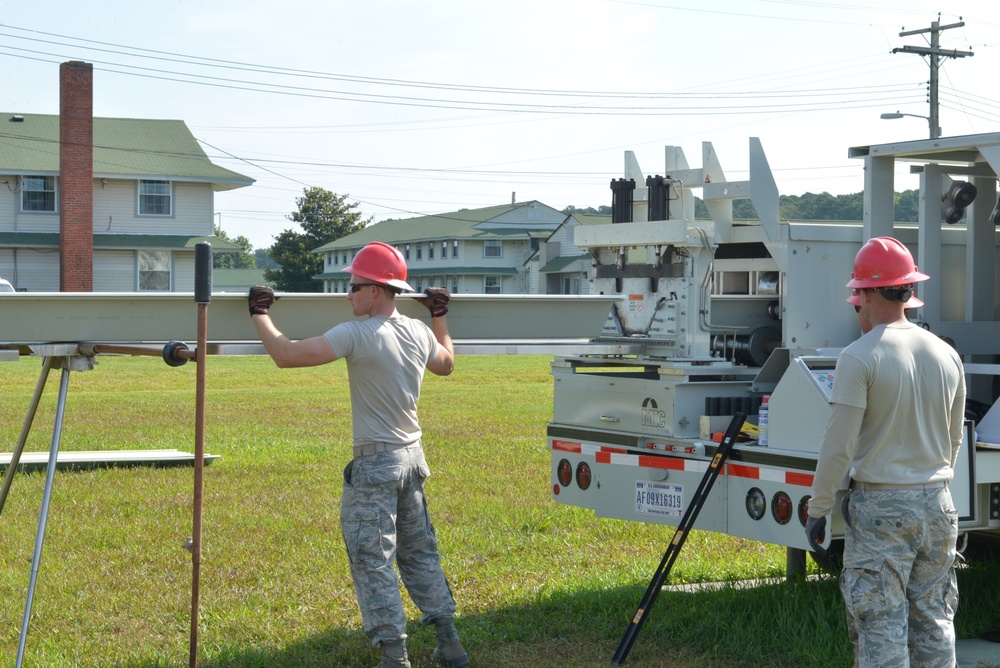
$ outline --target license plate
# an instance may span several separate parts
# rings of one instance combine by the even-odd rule
[[[683,514],[684,496],[684,490],[683,485],[649,481],[636,481],[635,496],[635,507],[636,513],[680,518]]]

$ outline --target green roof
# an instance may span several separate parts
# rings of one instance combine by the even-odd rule
[[[475,209],[465,209],[454,212],[403,219],[390,219],[369,226],[364,229],[331,242],[313,250],[318,253],[339,249],[360,247],[374,240],[392,244],[447,239],[492,239],[513,236],[546,238],[557,225],[536,226],[537,221],[520,226],[516,222],[505,220],[496,226],[480,229],[476,227],[522,208],[534,205],[549,208],[536,202],[523,202]]]
[[[93,234],[94,249],[151,249],[174,250],[194,250],[196,244],[203,241],[211,243],[214,252],[242,251],[241,247],[234,243],[212,236],[157,235],[117,234]],[[0,247],[22,247],[26,248],[59,247],[60,233],[24,232],[1,232],[0,237]]]
[[[435,268],[408,269],[408,277],[455,275],[516,275],[520,272],[516,268],[507,266],[486,267],[480,266],[443,266]],[[340,279],[347,278],[351,275],[342,271],[331,271],[313,276],[314,279]]]
[[[561,271],[575,262],[594,259],[588,252],[577,256],[566,256],[554,258],[538,271],[544,273],[552,273]]]
[[[611,224],[612,222],[612,216],[608,214],[588,214],[574,213],[573,216],[578,222],[584,225]]]
[[[253,179],[212,163],[182,120],[131,119],[94,117],[93,122],[93,169],[95,178],[145,178],[193,182],[209,182],[217,192],[252,185]],[[59,115],[5,113],[0,115],[0,174],[59,174]]]

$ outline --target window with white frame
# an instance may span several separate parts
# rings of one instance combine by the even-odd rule
[[[498,258],[502,257],[502,244],[500,240],[496,239],[484,239],[483,256],[487,258]]]
[[[171,253],[167,251],[140,251],[138,253],[138,290],[143,291],[169,291],[171,287]]]
[[[417,244],[416,242],[416,259],[421,261],[422,257],[422,250],[423,246],[422,242],[418,242]]]
[[[56,177],[52,176],[24,176],[20,179],[22,184],[21,199],[21,209],[25,212],[56,212],[57,206]]]
[[[433,260],[434,258],[434,242],[428,242],[428,260]]]
[[[501,280],[500,276],[486,276],[484,279],[484,294],[502,294]]]
[[[404,247],[404,259],[408,261],[410,258],[410,244],[406,244]]]
[[[138,215],[165,216],[172,216],[172,201],[171,182],[163,180],[140,180],[138,195]]]
[[[458,294],[458,279],[457,275],[453,276],[452,277],[452,283],[451,292],[454,294]]]
[[[457,258],[458,256],[458,242],[457,240],[453,240],[452,245],[452,258]]]

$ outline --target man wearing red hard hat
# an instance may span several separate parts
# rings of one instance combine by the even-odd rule
[[[454,624],[456,604],[442,568],[433,527],[426,506],[423,483],[430,473],[422,450],[417,405],[425,368],[437,375],[450,375],[454,366],[454,350],[446,319],[450,294],[444,288],[429,288],[418,300],[430,310],[432,326],[397,313],[394,297],[410,287],[404,258],[395,247],[381,242],[371,242],[359,251],[345,271],[352,275],[348,297],[355,316],[367,316],[367,320],[343,322],[319,336],[292,342],[275,327],[268,313],[276,300],[272,289],[260,285],[249,290],[250,314],[264,347],[279,367],[317,366],[345,358],[347,365],[351,399],[354,459],[345,468],[340,520],[365,633],[381,650],[380,668],[409,668],[405,642],[406,617],[394,563],[414,603],[422,612],[421,623],[435,625],[437,644],[432,656],[445,668],[459,668],[470,663]]]
[[[918,270],[908,249],[893,237],[880,237],[869,240],[856,255],[852,279],[846,285],[855,291],[847,300],[857,306],[864,335],[839,354],[830,402],[832,411],[819,453],[806,528],[809,543],[818,551],[838,489],[848,489],[841,507],[846,526],[841,586],[858,667],[913,666],[951,668],[955,665],[954,617],[958,602],[955,568],[958,518],[948,489],[962,440],[966,391],[961,357],[946,342],[905,318],[906,307],[923,305],[913,295],[914,284],[931,278]]]

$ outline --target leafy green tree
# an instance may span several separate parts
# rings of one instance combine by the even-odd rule
[[[354,210],[358,204],[346,202],[347,195],[341,196],[319,187],[311,187],[303,189],[303,196],[296,199],[297,209],[288,218],[300,225],[302,233],[288,228],[275,237],[275,242],[269,250],[269,256],[280,268],[265,270],[264,277],[280,291],[291,292],[316,292],[322,289],[322,283],[313,277],[323,271],[322,257],[313,252],[317,248],[349,234],[363,229],[372,219],[362,220],[360,212]]]
[[[280,266],[270,257],[270,249],[254,249],[254,255],[256,262],[256,268],[261,269],[276,269]]]
[[[816,221],[859,221],[863,220],[864,204],[864,196],[862,192],[834,196],[828,193],[806,193],[802,195],[779,195],[779,216],[781,220]],[[916,222],[918,213],[919,193],[916,189],[896,193],[894,215],[895,222]],[[754,220],[758,218],[757,213],[749,199],[733,200],[733,217],[737,220]],[[710,215],[702,199],[695,197],[696,219],[709,219]]]
[[[257,264],[250,241],[243,235],[232,239],[220,226],[214,226],[214,235],[223,240],[236,244],[242,248],[241,252],[221,251],[213,252],[213,269],[229,269],[256,268]]]
[[[918,220],[919,206],[919,190],[913,189],[901,192],[896,194],[894,205],[894,219],[898,222],[915,222]]]
[[[570,215],[575,214],[611,215],[612,210],[610,205],[601,205],[597,208],[593,207],[587,207],[583,208],[572,205],[568,205],[562,211],[562,212]]]

